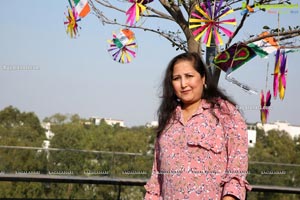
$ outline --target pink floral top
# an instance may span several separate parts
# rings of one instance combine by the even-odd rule
[[[246,178],[248,167],[248,142],[247,138],[246,125],[238,110],[231,104],[223,100],[219,100],[221,109],[214,109],[215,114],[219,119],[219,123],[211,113],[210,105],[206,100],[202,100],[201,105],[195,114],[184,124],[181,107],[176,108],[175,118],[166,128],[156,142],[152,175],[150,179],[145,186],[146,192],[146,200],[211,200],[221,200],[223,196],[230,194],[240,199],[245,199],[246,189],[251,190]]]

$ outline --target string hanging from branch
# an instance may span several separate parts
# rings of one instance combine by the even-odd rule
[[[277,97],[277,92],[279,92],[279,97],[282,101],[284,99],[286,87],[286,79],[287,71],[286,67],[287,57],[285,50],[283,49],[278,48],[276,52],[275,62],[274,71],[273,89],[273,93],[275,100]],[[279,31],[280,29],[280,14],[278,11],[278,19],[277,17],[278,25],[278,29]],[[279,38],[280,34],[278,30],[278,38]]]
[[[266,89],[268,88],[268,81],[269,67],[269,63],[268,61],[267,67],[266,80],[265,87],[265,91],[268,91],[267,92],[265,97],[264,95],[264,91],[262,90],[261,89],[260,100],[260,104],[261,108],[260,109],[260,113],[261,123],[264,124],[267,122],[269,114],[269,108],[271,105],[271,94],[270,90]]]

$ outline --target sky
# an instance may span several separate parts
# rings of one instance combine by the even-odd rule
[[[34,112],[41,120],[56,113],[67,114],[78,114],[85,119],[94,116],[124,120],[126,126],[140,126],[157,119],[156,113],[160,100],[160,86],[165,68],[170,60],[183,51],[175,51],[170,42],[158,35],[140,30],[134,30],[138,45],[137,56],[130,64],[121,64],[114,61],[107,52],[108,45],[107,40],[111,39],[113,31],[119,31],[121,27],[115,26],[103,25],[93,13],[82,19],[79,23],[79,37],[72,39],[66,34],[64,23],[68,4],[67,0],[42,1],[38,0],[12,0],[3,2],[0,17],[1,34],[0,41],[0,110],[11,105],[23,112]],[[300,61],[299,52],[288,54],[288,62],[287,89],[284,101],[273,99],[268,122],[286,121],[294,125],[300,125],[300,107],[298,103],[300,99],[297,87],[297,81],[300,70],[297,65]],[[234,78],[260,91],[266,89],[266,78],[268,76],[267,89],[272,90],[272,74],[275,57],[269,54],[268,58],[255,57],[232,74]],[[226,80],[222,72],[219,86],[243,108],[243,114],[247,122],[251,123],[260,122],[259,106],[260,102],[259,95],[251,95]],[[263,26],[278,27],[277,14],[259,12],[251,15],[246,24],[234,41],[242,41],[252,34],[260,34]],[[279,26],[299,25],[300,13],[300,7],[292,9],[293,13],[288,9],[283,9],[284,13],[280,15]],[[154,26],[163,29],[176,31],[179,27],[163,20],[142,19],[142,23],[146,26]],[[121,22],[125,22],[126,17],[111,10],[105,10],[105,14],[115,17]],[[153,1],[151,6],[163,10],[159,3]],[[115,1],[125,9],[131,4]],[[240,19],[240,13],[233,13],[232,16]],[[267,65],[269,61],[269,68],[267,76]]]

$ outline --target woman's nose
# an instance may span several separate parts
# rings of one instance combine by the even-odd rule
[[[184,78],[182,78],[181,81],[181,87],[184,88],[187,86],[187,80]]]

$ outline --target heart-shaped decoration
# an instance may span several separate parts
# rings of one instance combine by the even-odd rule
[[[224,63],[228,61],[230,59],[230,55],[228,51],[224,51],[222,52],[217,56],[215,57],[214,62],[216,64],[220,63]]]
[[[236,61],[243,60],[247,60],[249,57],[250,53],[248,49],[244,47],[243,47],[237,51],[234,56],[234,59],[232,60]]]

